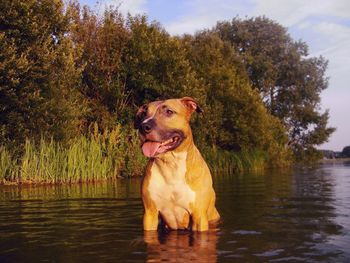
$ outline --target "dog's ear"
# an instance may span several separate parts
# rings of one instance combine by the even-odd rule
[[[142,106],[138,109],[138,110],[135,117],[134,122],[134,127],[135,129],[139,129],[140,127],[140,125],[142,121],[146,114],[147,110],[147,104],[146,104]]]
[[[180,99],[182,103],[183,103],[190,112],[191,113],[193,113],[195,111],[202,114],[203,110],[193,98],[189,97],[184,97]]]

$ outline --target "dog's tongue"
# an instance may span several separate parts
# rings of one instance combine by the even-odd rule
[[[142,145],[142,149],[145,156],[150,157],[154,157],[161,145],[161,143],[159,142],[155,142],[147,141]]]

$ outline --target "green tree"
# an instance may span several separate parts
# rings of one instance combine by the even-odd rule
[[[0,139],[4,142],[23,142],[26,137],[38,138],[43,136],[65,141],[88,129],[91,123],[105,132],[118,122],[124,125],[130,123],[137,107],[152,100],[186,96],[194,97],[206,112],[193,118],[193,129],[199,144],[231,151],[256,151],[266,153],[273,161],[287,159],[290,151],[287,145],[291,146],[300,158],[308,154],[317,157],[317,152],[313,147],[326,141],[334,129],[328,127],[328,111],[320,112],[320,93],[329,85],[325,73],[327,62],[323,57],[308,57],[306,43],[293,41],[283,26],[263,17],[241,20],[236,18],[229,22],[220,22],[214,29],[200,32],[192,36],[172,37],[157,23],[148,21],[146,16],[122,16],[117,8],[111,7],[101,16],[74,1],[65,6],[61,0],[16,0],[12,1],[0,1]]]
[[[64,140],[76,135],[79,131],[80,116],[83,110],[81,97],[77,87],[79,87],[80,70],[75,64],[75,52],[70,38],[68,34],[69,28],[69,18],[65,15],[62,0],[45,0],[41,1],[29,0],[0,1],[0,125],[1,129],[0,140],[4,142],[8,141],[22,143],[25,137],[37,138],[43,135],[49,137],[53,136],[56,140]]]
[[[277,153],[281,154],[278,159],[284,158],[288,151],[285,149],[286,139],[285,131],[280,121],[268,113],[257,91],[251,88],[247,74],[235,51],[229,43],[223,41],[214,33],[205,31],[195,35],[194,37],[186,36],[183,39],[188,51],[188,57],[195,72],[198,79],[202,81],[207,97],[205,106],[208,112],[204,114],[205,124],[205,129],[202,127],[198,133],[204,138],[205,144],[209,144],[213,146],[218,146],[223,149],[234,151],[260,150],[268,153],[271,158],[277,157]]]
[[[191,68],[190,63],[186,57],[186,52],[179,38],[172,37],[157,23],[148,23],[146,16],[138,16],[134,17],[128,16],[127,26],[131,35],[125,60],[125,65],[128,75],[127,86],[131,93],[134,101],[138,105],[153,100],[161,98],[165,98],[187,96],[192,96],[201,102],[204,101],[205,95],[204,91],[196,78],[194,73]]]
[[[327,126],[328,112],[320,112],[320,94],[328,85],[328,80],[325,76],[325,71],[327,67],[327,61],[322,57],[308,57],[307,45],[303,42],[293,40],[288,34],[286,29],[277,23],[264,17],[259,17],[242,20],[236,17],[230,22],[219,22],[214,30],[225,41],[229,41],[240,56],[253,86],[259,92],[271,114],[281,119],[287,128],[289,136],[289,145],[297,152],[321,144],[327,140],[334,129]]]
[[[128,108],[129,98],[130,97],[126,87],[126,75],[123,59],[130,34],[125,26],[125,22],[123,17],[116,8],[110,8],[105,10],[104,14],[100,16],[86,7],[81,8],[78,3],[72,2],[68,8],[73,20],[73,24],[71,32],[75,45],[81,49],[82,54],[77,63],[83,67],[82,78],[82,90],[89,103],[89,113],[86,119],[87,125],[93,122],[97,122],[101,128],[110,128],[115,125],[117,119],[121,119]]]
[[[97,122],[101,128],[109,127],[115,124],[116,120],[123,123],[128,123],[133,117],[136,106],[155,99],[185,96],[193,96],[200,100],[205,96],[192,71],[184,49],[179,39],[172,37],[157,23],[149,23],[146,16],[128,16],[126,21],[116,8],[107,9],[102,17],[85,7],[82,10],[78,4],[74,3],[69,6],[74,18],[74,26],[72,33],[74,41],[82,50],[82,56],[78,63],[84,66],[82,82],[84,94],[89,99],[90,111],[86,123]]]

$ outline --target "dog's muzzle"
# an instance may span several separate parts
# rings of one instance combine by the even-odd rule
[[[146,122],[142,122],[139,128],[139,131],[144,135],[149,134],[151,132],[155,125],[155,121],[152,119],[148,120]]]

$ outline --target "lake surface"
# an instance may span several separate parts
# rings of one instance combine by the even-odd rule
[[[144,233],[142,229],[142,217],[143,211],[140,195],[140,179],[121,180],[115,183],[106,183],[85,185],[40,187],[22,187],[6,186],[0,187],[0,262],[157,262],[161,261],[180,262],[350,262],[350,162],[339,164],[327,164],[314,168],[295,169],[287,171],[269,171],[236,175],[217,175],[214,181],[217,197],[217,206],[223,220],[217,228],[205,233],[174,232],[166,233]]]

